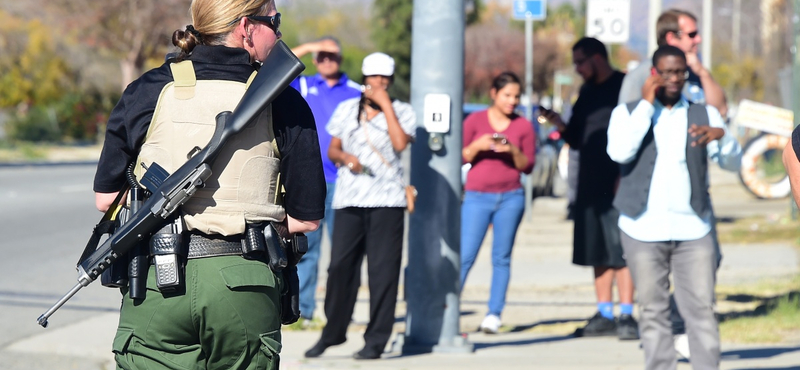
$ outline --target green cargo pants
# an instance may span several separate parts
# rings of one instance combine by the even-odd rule
[[[118,369],[278,369],[281,346],[280,319],[280,297],[282,282],[263,261],[250,260],[237,256],[222,256],[188,260],[184,290],[163,294],[156,288],[153,266],[149,269],[146,298],[142,301],[130,299],[126,290],[123,297],[119,325],[113,345]]]

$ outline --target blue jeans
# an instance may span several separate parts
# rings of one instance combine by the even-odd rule
[[[327,190],[325,204],[325,215],[319,227],[316,231],[307,234],[308,244],[308,251],[297,264],[297,269],[299,280],[299,300],[301,316],[307,319],[311,319],[316,306],[315,295],[318,277],[318,263],[320,256],[322,233],[325,228],[330,239],[332,232],[334,221],[334,211],[331,206],[335,188],[335,182],[326,182]]]
[[[489,301],[489,314],[500,316],[505,304],[507,290],[510,277],[510,259],[517,230],[523,216],[525,197],[522,188],[502,193],[487,193],[471,191],[466,192],[462,206],[461,225],[461,286],[463,286],[470,269],[475,261],[489,225],[493,224],[492,261],[493,268]]]

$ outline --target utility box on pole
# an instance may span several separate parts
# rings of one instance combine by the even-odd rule
[[[396,340],[403,353],[436,352],[456,352],[471,353],[474,347],[461,336],[459,325],[460,315],[460,243],[462,112],[463,100],[465,10],[462,0],[414,0],[412,46],[411,102],[417,115],[417,142],[411,147],[411,182],[419,191],[415,212],[410,216],[408,262],[405,274],[405,299],[407,303],[406,332]]]

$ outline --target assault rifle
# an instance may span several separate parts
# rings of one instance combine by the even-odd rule
[[[214,133],[208,144],[168,177],[153,191],[151,196],[141,205],[140,209],[98,248],[78,264],[78,282],[69,292],[38,318],[38,323],[43,327],[47,327],[49,317],[81,289],[95,280],[118,259],[123,256],[140,241],[145,240],[154,232],[164,225],[165,221],[200,188],[211,175],[211,165],[226,141],[256,119],[267,105],[272,101],[306,68],[282,41],[278,41],[233,112],[222,112],[216,116],[216,125]],[[150,168],[160,167],[153,163]]]

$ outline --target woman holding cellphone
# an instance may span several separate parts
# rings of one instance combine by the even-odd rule
[[[489,225],[493,225],[492,262],[493,268],[488,313],[479,328],[486,333],[496,333],[501,325],[500,316],[504,307],[510,275],[510,258],[517,230],[523,214],[525,198],[519,174],[532,172],[535,156],[535,134],[532,123],[514,112],[520,101],[521,82],[513,72],[503,72],[493,80],[490,95],[493,103],[487,110],[473,113],[463,123],[463,163],[471,163],[471,168],[467,175],[464,200],[462,206],[461,245],[461,289],[475,260]]]

